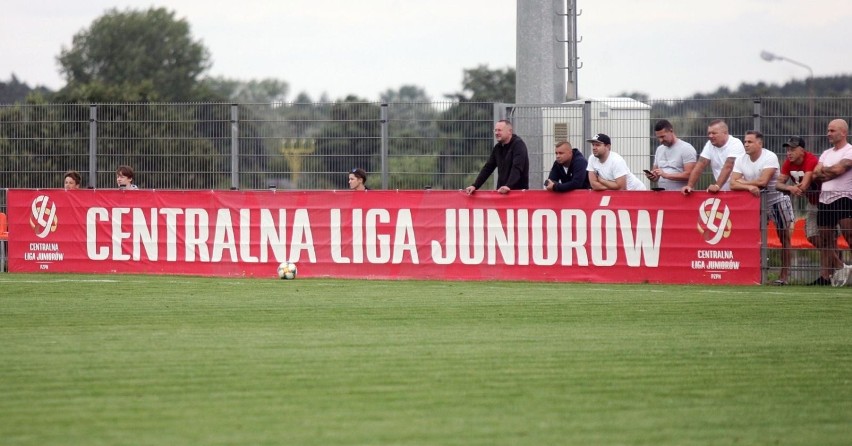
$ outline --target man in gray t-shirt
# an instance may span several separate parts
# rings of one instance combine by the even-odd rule
[[[697,153],[692,145],[678,138],[675,133],[672,124],[667,120],[660,120],[655,125],[654,129],[656,137],[660,144],[655,151],[654,164],[650,174],[646,173],[646,177],[652,181],[656,181],[658,186],[670,191],[679,190],[686,186],[690,175],[697,161]]]

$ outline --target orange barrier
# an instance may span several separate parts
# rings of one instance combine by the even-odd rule
[[[7,217],[5,213],[0,212],[0,240],[8,240],[8,226]]]
[[[795,220],[791,241],[792,248],[801,249],[815,249],[814,245],[808,241],[805,228],[806,222],[804,218]],[[776,229],[774,222],[770,220],[767,229],[767,246],[771,248],[782,248]],[[844,249],[848,249],[849,245],[843,236],[839,234],[837,241],[838,247]]]

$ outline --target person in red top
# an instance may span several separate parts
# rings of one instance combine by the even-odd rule
[[[808,201],[806,211],[806,235],[809,241],[816,246],[816,239],[819,234],[817,223],[817,205],[819,198],[819,185],[813,177],[813,172],[819,160],[817,156],[806,150],[804,141],[801,137],[795,136],[782,145],[786,150],[786,159],[783,164],[776,185],[776,189],[788,193],[792,196],[805,196]]]

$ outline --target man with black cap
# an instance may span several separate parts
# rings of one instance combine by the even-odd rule
[[[777,190],[788,193],[792,196],[803,196],[807,198],[806,219],[806,236],[811,243],[816,245],[816,238],[819,233],[817,223],[817,206],[819,198],[819,184],[813,179],[813,172],[818,162],[818,157],[805,149],[805,142],[800,136],[792,136],[783,146],[786,150],[786,159],[783,164],[776,185]]]
[[[630,170],[625,160],[617,153],[611,151],[611,141],[608,135],[600,133],[586,141],[592,143],[592,151],[594,156],[589,160],[587,169],[590,184],[593,190],[601,191],[608,190],[646,190],[645,186]]]

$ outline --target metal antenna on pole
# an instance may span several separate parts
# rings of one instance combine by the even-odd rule
[[[565,23],[563,27],[564,34],[564,38],[556,38],[557,41],[565,44],[565,49],[564,53],[565,61],[565,66],[556,65],[559,69],[566,70],[567,74],[566,83],[566,91],[565,98],[567,102],[578,98],[577,72],[583,66],[582,62],[578,63],[579,59],[577,52],[577,44],[582,42],[582,37],[577,38],[577,17],[582,14],[582,10],[577,11],[576,6],[576,0],[565,0],[564,6],[565,12],[556,12],[556,15],[561,16],[565,18]]]

